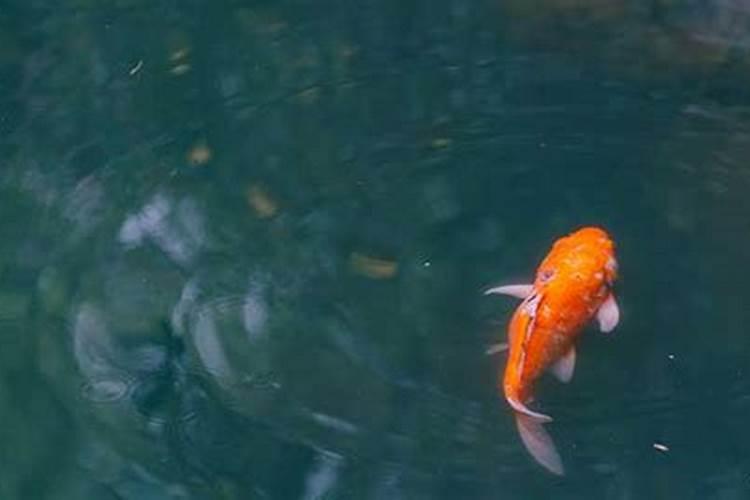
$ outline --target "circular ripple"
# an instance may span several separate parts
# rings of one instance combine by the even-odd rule
[[[129,393],[131,384],[124,380],[118,379],[100,379],[85,382],[81,388],[81,394],[84,399],[97,403],[112,403],[120,400],[126,397]]]

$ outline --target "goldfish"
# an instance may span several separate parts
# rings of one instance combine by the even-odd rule
[[[576,360],[575,342],[583,329],[595,317],[602,332],[610,332],[618,325],[620,313],[613,289],[618,272],[614,242],[604,230],[596,227],[585,227],[557,240],[539,266],[533,284],[518,284],[501,286],[489,289],[484,294],[505,294],[523,299],[511,318],[508,329],[508,357],[503,376],[499,381],[507,401],[514,412],[516,425],[522,441],[531,456],[541,465],[556,475],[564,475],[564,468],[559,453],[543,425],[552,421],[551,417],[533,410],[527,406],[533,399],[533,388],[536,380],[547,370],[563,383],[569,382],[573,376]]]

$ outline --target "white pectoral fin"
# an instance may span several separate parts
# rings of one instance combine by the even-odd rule
[[[530,295],[533,289],[533,285],[529,284],[516,284],[514,285],[508,285],[491,288],[484,292],[485,295],[494,294],[510,295],[519,298],[524,299]]]
[[[597,311],[597,318],[601,331],[606,333],[612,331],[617,325],[619,321],[620,313],[614,294],[610,293],[604,302]]]
[[[575,347],[571,347],[570,350],[553,364],[549,368],[550,372],[560,381],[567,384],[572,378],[574,373],[576,360],[576,354]]]
[[[543,427],[543,423],[536,419],[522,413],[516,413],[516,425],[523,443],[528,451],[537,462],[553,474],[558,475],[564,475],[564,468],[559,454],[550,436]]]

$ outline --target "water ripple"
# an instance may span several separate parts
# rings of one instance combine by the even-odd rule
[[[94,403],[113,403],[121,400],[129,396],[134,385],[132,380],[122,379],[99,379],[86,381],[81,387],[81,396],[85,399]]]

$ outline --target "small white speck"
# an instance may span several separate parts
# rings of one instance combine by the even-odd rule
[[[674,354],[670,354],[666,357],[668,357],[668,359],[673,360],[675,359],[675,355]]]
[[[431,262],[429,261],[425,261],[423,264],[424,267],[429,267],[431,266]]]
[[[669,451],[669,447],[663,444],[659,443],[653,443],[653,448],[661,452],[667,452]]]

